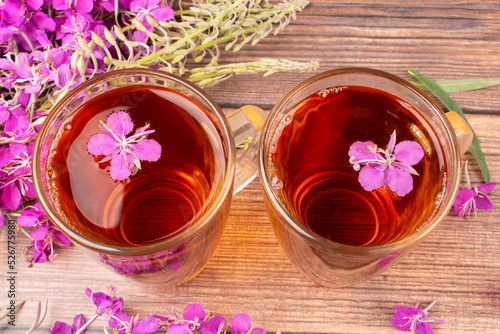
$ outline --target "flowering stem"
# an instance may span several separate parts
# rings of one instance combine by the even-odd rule
[[[194,52],[209,48],[218,44],[226,42],[232,39],[235,39],[243,35],[243,36],[257,31],[265,27],[270,25],[269,20],[260,24],[247,29],[246,30],[230,34],[224,36],[214,40],[213,41],[203,45],[199,45],[193,48],[190,52]],[[293,12],[294,12],[294,7],[285,12],[279,14],[283,17]],[[161,57],[164,60],[169,60],[175,57],[175,55],[172,54]]]
[[[170,51],[174,50],[192,39],[210,28],[212,24],[209,24],[206,26],[198,29],[192,33],[185,36],[185,37],[170,45],[165,47],[158,51],[137,61],[137,64],[140,65],[150,62]],[[215,22],[219,22],[226,14],[226,12],[222,12],[222,13],[216,16],[209,23]],[[240,0],[232,4],[233,8],[237,8],[244,0]],[[166,56],[166,58],[162,57],[162,59],[170,59],[176,57],[170,54],[170,57]]]

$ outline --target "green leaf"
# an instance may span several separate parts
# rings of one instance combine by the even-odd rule
[[[433,81],[429,78],[421,74],[414,70],[410,70],[409,74],[418,80],[434,95],[443,103],[448,110],[458,112],[456,113],[460,114],[471,128],[473,132],[473,140],[471,145],[469,149],[471,153],[477,161],[479,165],[484,178],[486,182],[490,182],[490,174],[486,162],[484,155],[480,147],[479,141],[474,131],[467,120],[465,115],[461,109],[455,101],[448,95],[444,89],[440,87],[437,83]]]
[[[481,89],[500,84],[500,78],[477,78],[473,79],[464,79],[450,80],[434,81],[434,83],[438,84],[445,92],[450,93],[470,91]],[[419,82],[410,82],[419,88],[425,91],[429,91],[425,86],[425,85]]]

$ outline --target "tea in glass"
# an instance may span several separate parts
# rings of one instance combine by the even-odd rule
[[[430,125],[423,119],[417,117],[414,108],[397,97],[374,88],[355,86],[321,90],[310,95],[284,116],[274,135],[268,154],[270,177],[278,196],[292,215],[313,232],[331,241],[354,246],[375,246],[389,244],[411,235],[434,213],[438,196],[442,191],[446,167],[441,148],[436,136]],[[394,132],[397,143],[405,141],[416,141],[425,152],[420,162],[412,167],[419,173],[413,176],[413,190],[401,197],[387,186],[370,191],[365,190],[358,179],[359,175],[349,160],[348,152],[352,143],[370,141],[383,148],[388,144]]]
[[[52,147],[47,166],[51,195],[57,211],[67,225],[83,236],[103,244],[124,247],[148,245],[174,236],[188,228],[207,210],[216,189],[213,185],[218,183],[222,173],[219,161],[224,161],[223,141],[219,130],[211,118],[201,107],[178,92],[167,88],[143,85],[138,85],[111,90],[96,97],[81,105],[61,126]],[[134,155],[133,146],[140,157],[140,150],[148,150],[138,146],[146,141],[156,141],[162,153],[156,161],[141,160],[136,167],[133,161],[125,161],[132,169],[121,179],[113,179],[113,161],[102,154],[93,155],[89,150],[91,138],[96,135],[105,138],[105,134],[118,141],[116,154],[120,154],[119,148]],[[136,130],[146,126],[145,134],[136,139],[137,143],[122,143],[120,148],[120,136],[128,123],[128,128],[123,138],[130,138]],[[122,126],[113,133],[104,129],[113,117],[119,117],[112,126]],[[108,143],[97,142],[97,146]]]

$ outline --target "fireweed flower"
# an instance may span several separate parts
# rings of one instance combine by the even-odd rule
[[[232,334],[248,334],[246,333],[255,334],[266,334],[266,333],[263,329],[259,328],[252,328],[251,323],[250,317],[246,314],[244,313],[239,313],[241,314],[236,314],[232,319],[229,328]]]
[[[84,326],[85,322],[83,314],[79,314],[74,318],[73,325],[71,326],[66,323],[58,321],[55,322],[50,332],[50,334],[71,334],[76,333]],[[85,334],[85,331],[82,331],[81,334]]]
[[[412,141],[403,141],[396,145],[396,130],[392,134],[386,149],[379,148],[377,145],[370,141],[361,142],[357,141],[351,145],[348,154],[350,158],[349,161],[353,166],[355,171],[361,170],[359,174],[359,181],[362,187],[367,191],[371,191],[381,187],[387,186],[399,196],[404,196],[410,192],[413,188],[413,180],[411,174],[419,175],[411,166],[416,164],[424,157],[424,152],[419,143]]]
[[[113,329],[113,333],[117,333],[144,334],[152,334],[156,332],[159,328],[159,322],[153,316],[149,316],[142,320],[139,320],[138,315],[133,318],[122,312],[116,312],[115,314],[111,315],[107,325]]]
[[[103,292],[94,292],[88,288],[85,291],[86,295],[90,298],[96,307],[96,315],[110,314],[112,315],[118,312],[123,312],[123,301],[122,297],[118,298],[114,295],[115,289],[112,285],[111,287],[110,285],[111,295],[106,294]]]
[[[134,0],[130,2],[130,10],[136,14],[136,19],[144,25],[149,31],[153,31],[153,27],[149,23],[147,20],[147,16],[151,16],[153,18],[157,21],[169,21],[174,17],[174,13],[173,9],[166,5],[162,5],[163,1],[157,0]]]
[[[29,265],[36,263],[42,263],[55,258],[54,244],[64,247],[70,246],[71,242],[63,233],[56,229],[52,223],[45,215],[39,203],[21,210],[21,214],[18,219],[17,222],[21,228],[30,227],[34,228],[30,235],[32,243],[24,249],[25,262]]]
[[[405,307],[397,305],[392,306],[398,311],[391,318],[391,322],[394,328],[401,331],[405,331],[410,333],[421,334],[435,334],[428,322],[442,323],[446,322],[442,320],[428,320],[428,315],[427,311],[437,302],[434,301],[426,308],[422,310],[420,303],[416,303],[413,307]]]
[[[496,183],[492,182],[480,185],[476,187],[471,188],[470,181],[468,173],[468,161],[466,161],[464,169],[465,169],[465,172],[467,184],[467,188],[458,191],[457,196],[453,204],[456,214],[461,217],[468,215],[472,213],[477,214],[477,209],[484,210],[491,210],[494,205],[491,201],[486,194],[492,192],[496,186]]]
[[[100,129],[105,133],[93,135],[90,139],[87,145],[88,152],[95,156],[105,156],[99,163],[110,161],[110,174],[112,179],[119,181],[127,179],[130,175],[133,167],[141,168],[141,160],[153,162],[159,160],[161,153],[161,147],[159,143],[154,140],[146,139],[146,136],[154,132],[154,130],[148,130],[149,124],[136,130],[134,134],[127,137],[134,127],[131,118],[126,112],[121,111],[112,113],[107,119],[106,123],[101,121]]]
[[[14,142],[9,145],[8,149],[4,148],[0,148],[0,190],[3,192],[1,196],[4,207],[10,210],[17,210],[21,204],[23,197],[35,198],[36,196],[31,175],[31,158],[33,150],[33,144],[27,145]]]

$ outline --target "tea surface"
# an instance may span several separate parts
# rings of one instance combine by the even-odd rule
[[[268,150],[268,167],[270,179],[279,198],[293,216],[310,230],[323,237],[342,244],[358,246],[372,246],[388,244],[408,236],[430,219],[441,202],[445,173],[444,159],[436,137],[429,125],[411,114],[412,106],[385,92],[365,87],[350,86],[324,90],[308,97],[281,119]],[[419,175],[413,175],[413,190],[403,198],[386,187],[367,192],[358,181],[359,171],[355,171],[349,161],[349,148],[355,141],[370,141],[385,149],[394,130],[397,135],[396,144],[402,141],[417,141],[425,151],[422,161],[413,166]]]
[[[224,159],[223,143],[218,129],[206,112],[188,98],[172,90],[151,86],[134,86],[111,90],[84,103],[61,128],[58,141],[53,144],[48,172],[50,191],[59,215],[77,232],[99,243],[120,246],[144,245],[173,236],[189,227],[208,208],[220,175]],[[134,125],[133,132],[149,123],[154,132],[146,137],[157,141],[161,147],[161,155],[158,161],[141,161],[141,168],[134,167],[130,176],[124,181],[115,181],[110,177],[110,161],[102,162],[103,156],[93,156],[87,150],[87,144],[92,136],[104,132],[99,126],[110,114],[124,110],[130,117]]]

